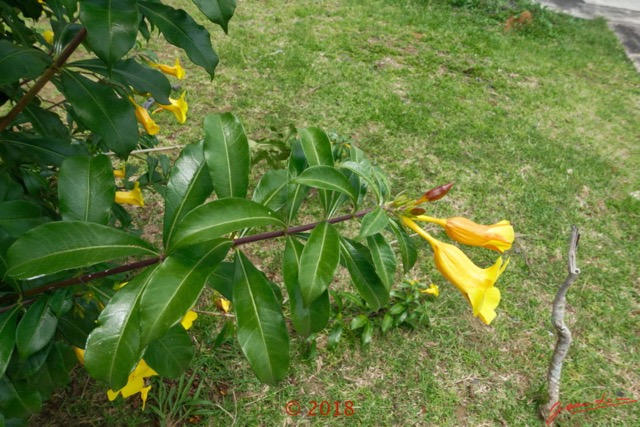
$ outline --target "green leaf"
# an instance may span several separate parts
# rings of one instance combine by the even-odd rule
[[[394,320],[392,316],[388,313],[385,313],[381,326],[381,329],[383,333],[385,333],[393,326]]]
[[[307,307],[321,295],[326,291],[329,284],[332,280],[340,260],[339,243],[339,235],[330,223],[324,221],[313,229],[305,246],[300,257],[298,279],[304,306]]]
[[[40,134],[40,135],[49,139],[57,139],[62,140],[68,144],[70,141],[70,134],[69,130],[62,122],[59,115],[52,111],[44,110],[33,101],[27,105],[23,111],[23,113],[32,125],[34,130]]]
[[[132,58],[116,62],[110,71],[103,62],[97,59],[89,59],[77,61],[67,64],[67,67],[77,67],[92,71],[111,78],[120,83],[132,87],[137,91],[141,93],[150,93],[154,98],[157,103],[165,105],[170,104],[169,96],[171,92],[171,84],[168,78],[161,72],[150,67],[142,65]]]
[[[233,286],[235,270],[234,262],[222,262],[212,275],[208,278],[208,285],[221,294],[225,298],[230,301],[233,301]]]
[[[0,413],[4,415],[7,419],[16,418],[24,418],[31,414],[39,411],[42,405],[42,399],[36,388],[25,381],[17,381],[13,383],[6,375],[0,378]]]
[[[366,315],[362,314],[353,318],[350,324],[350,329],[352,330],[356,330],[361,328],[365,326],[369,321],[368,317]]]
[[[289,366],[289,339],[281,307],[264,276],[247,258],[241,251],[237,251],[235,259],[235,280],[233,300],[237,319],[237,337],[243,352],[248,360],[254,372],[260,381],[274,385],[285,377]]]
[[[368,187],[372,189],[379,203],[383,200],[380,188],[377,180],[374,175],[369,160],[363,160],[359,162],[353,161],[345,161],[338,166],[343,169],[346,169],[354,173],[361,178],[367,183]]]
[[[331,143],[325,132],[318,128],[310,127],[312,128],[298,129],[303,150],[309,166],[316,166],[321,165],[330,166],[334,165]]]
[[[57,319],[54,315],[50,307],[50,295],[42,295],[36,302],[31,305],[18,324],[16,331],[16,345],[20,358],[24,360],[45,347],[50,342],[54,335],[57,325]]]
[[[234,13],[236,6],[236,0],[193,0],[193,3],[197,5],[200,10],[205,14],[210,21],[221,26],[225,33],[228,33],[228,23]]]
[[[140,10],[148,20],[160,30],[168,42],[185,50],[192,62],[204,68],[212,78],[219,59],[212,47],[209,32],[202,26],[198,24],[183,10],[170,7],[162,4],[145,1],[140,1],[139,6]]]
[[[11,163],[20,164],[32,162],[42,164],[46,166],[51,165],[59,166],[67,157],[76,155],[87,154],[87,150],[83,145],[77,144],[71,144],[69,138],[65,139],[33,136],[25,133],[4,132],[0,137],[0,155],[6,163]]]
[[[287,215],[287,224],[291,224],[295,218],[298,212],[301,205],[304,201],[308,193],[310,188],[306,186],[298,184],[288,184],[287,201],[287,205],[286,209]]]
[[[103,138],[106,145],[117,154],[122,157],[126,157],[136,147],[138,140],[138,128],[133,105],[126,99],[118,97],[113,88],[103,84],[97,83],[77,73],[65,69],[62,75],[62,87],[65,95],[70,102],[77,117],[86,128]]]
[[[250,166],[250,154],[247,136],[239,119],[231,113],[210,114],[205,117],[204,124],[205,135],[204,144],[204,154],[215,190],[219,198],[236,197],[242,198],[246,197],[248,185]]]
[[[8,250],[7,257],[9,268],[7,274],[15,278],[24,279],[39,275],[50,274],[68,269],[85,267],[123,257],[139,255],[157,255],[156,250],[149,244],[143,240],[114,228],[97,224],[74,221],[64,221],[45,224],[35,228],[22,235]]]
[[[245,199],[235,198],[227,198],[210,202],[196,208],[186,215],[176,227],[169,245],[172,250],[187,245],[213,239],[244,228],[274,225],[284,227],[284,224],[273,211],[259,204]]]
[[[1,314],[0,315],[0,377],[3,376],[13,353],[16,340],[17,318],[21,307],[17,304],[15,307]]]
[[[361,337],[361,341],[363,346],[370,344],[373,334],[373,327],[372,322],[368,320],[366,324],[364,325],[364,329]]]
[[[21,79],[34,79],[40,76],[45,69],[51,64],[52,60],[47,54],[37,49],[19,46],[7,40],[0,40],[0,84],[4,84],[17,82]]]
[[[173,378],[177,378],[187,370],[194,356],[194,348],[190,336],[179,323],[170,329],[164,336],[150,344],[146,350],[144,355],[144,359],[147,364],[162,377]]]
[[[355,203],[357,198],[357,194],[348,179],[338,170],[330,166],[313,166],[307,169],[306,169],[298,176],[292,182],[326,190],[335,191],[348,195]]]
[[[298,129],[298,133],[300,137],[301,146],[309,166],[333,166],[334,164],[331,143],[327,135],[321,129],[315,128],[308,128],[304,129]],[[329,213],[332,196],[332,193],[321,188],[318,193],[325,213]]]
[[[291,320],[297,332],[303,336],[308,337],[313,333],[321,331],[327,325],[330,315],[330,307],[329,294],[328,289],[323,293],[306,308],[304,304],[300,287],[298,280],[298,272],[300,261],[304,246],[290,235],[288,235],[284,254],[283,267],[284,282],[289,296],[289,300],[291,307]]]
[[[82,316],[73,310],[58,318],[58,329],[69,343],[83,350],[86,346],[87,339],[90,333],[95,329],[100,312],[98,305],[94,299],[88,302],[83,299],[79,299]]]
[[[174,325],[181,320],[186,313],[196,302],[205,284],[207,278],[218,266],[226,256],[231,246],[231,241],[224,239],[217,239],[194,245],[176,251],[166,258],[155,272],[146,287],[141,298],[139,309],[142,347],[160,338]]]
[[[68,158],[61,164],[58,182],[58,191],[60,207],[60,212],[64,220],[74,220],[104,224],[108,224],[110,212],[115,198],[115,184],[113,171],[110,159],[105,154],[94,157],[77,156]]]
[[[372,236],[367,237],[367,242],[375,269],[377,274],[381,279],[387,290],[390,290],[395,280],[395,274],[397,267],[397,263],[394,251],[382,234],[379,233]]]
[[[171,173],[167,184],[165,196],[165,207],[163,241],[166,248],[171,239],[176,226],[185,215],[201,204],[211,195],[213,188],[203,152],[203,142],[188,144],[183,150],[171,169]]]
[[[87,41],[96,55],[110,67],[120,59],[134,46],[137,36],[139,19],[137,1],[125,0],[82,0],[80,4],[80,20],[87,30]]]
[[[340,342],[343,330],[342,322],[336,322],[332,328],[330,333],[328,337],[328,344],[327,346],[329,350],[334,350]]]
[[[106,383],[114,390],[120,390],[127,382],[128,376],[140,359],[142,353],[139,308],[140,299],[146,287],[152,279],[159,266],[147,268],[116,293],[100,315],[98,319],[99,326],[92,331],[87,340],[85,355],[85,367],[92,377]]]
[[[408,273],[415,264],[417,260],[417,252],[414,241],[407,234],[395,220],[390,220],[389,224],[391,231],[395,234],[402,260],[404,273]]]
[[[289,178],[287,170],[269,170],[261,178],[253,194],[252,200],[266,206],[276,212],[283,208],[287,203]]]
[[[7,369],[8,376],[13,380],[18,380],[31,379],[42,367],[45,363],[52,346],[53,342],[50,341],[45,347],[25,359],[20,358],[18,352],[14,353]]]
[[[389,222],[389,218],[384,209],[379,206],[372,211],[368,213],[363,217],[359,237],[367,237],[375,234],[380,232],[385,229]]]
[[[38,206],[23,200],[13,200],[0,203],[0,229],[4,229],[11,237],[19,237],[29,230],[40,225],[50,220],[42,215],[41,208]]]
[[[370,260],[371,257],[366,247],[341,236],[340,239],[340,253],[355,286],[359,293],[373,310],[378,310],[386,304],[389,298],[389,292],[376,273],[375,269]]]

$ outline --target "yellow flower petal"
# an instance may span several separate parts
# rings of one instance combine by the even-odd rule
[[[181,324],[184,328],[186,330],[190,329],[192,326],[194,321],[197,319],[198,315],[195,311],[189,310],[181,320]]]
[[[54,32],[50,30],[44,30],[42,34],[43,37],[47,43],[52,44],[53,44],[54,38]]]
[[[134,105],[136,118],[138,122],[142,124],[147,134],[154,135],[158,133],[160,129],[159,127],[151,117],[148,110],[140,105],[138,105],[130,96],[130,100]]]
[[[110,401],[111,401],[115,400],[120,393],[120,391],[114,392],[113,390],[109,389],[107,392],[107,396],[109,400]]]
[[[144,207],[144,201],[142,193],[139,187],[139,182],[135,182],[133,191],[116,191],[115,195],[115,199],[116,203],[123,204],[129,204]]]
[[[224,298],[220,298],[215,301],[215,303],[216,307],[225,313],[229,312],[231,306],[231,302],[228,300]]]
[[[172,112],[178,121],[178,122],[182,124],[186,122],[187,115],[188,109],[188,105],[185,99],[186,92],[183,92],[179,99],[175,99],[169,98],[171,103],[167,105],[159,104],[160,109],[156,110],[154,114],[162,109]]]
[[[84,356],[85,350],[74,346],[73,349],[75,354],[81,365],[84,365]]]
[[[140,392],[141,398],[143,402],[142,409],[143,411],[145,408],[146,402],[148,395],[149,392],[152,386],[150,385],[140,390]]]
[[[160,70],[161,71],[166,74],[175,76],[179,79],[183,79],[185,77],[186,73],[182,67],[180,63],[179,58],[176,58],[175,61],[174,66],[170,66],[165,64],[160,64],[152,62],[149,62],[149,65]]]
[[[420,292],[426,294],[434,295],[436,297],[440,296],[439,295],[439,287],[436,285],[432,283],[428,289],[421,290]]]
[[[124,287],[124,286],[128,284],[128,280],[127,282],[125,282],[118,284],[114,286],[113,285],[113,290],[119,290]]]
[[[489,249],[502,253],[506,250],[510,249],[515,239],[515,234],[513,228],[508,221],[504,220],[492,225],[482,225],[465,218],[457,217],[446,219],[435,218],[423,215],[415,217],[418,220],[435,223],[445,228],[447,235],[458,242],[466,245],[483,247]]]

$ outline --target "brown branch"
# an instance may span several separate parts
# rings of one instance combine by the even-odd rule
[[[5,130],[11,123],[49,81],[54,76],[83,41],[87,34],[86,28],[82,27],[61,53],[55,61],[36,82],[30,89],[0,122],[0,131]]]
[[[21,295],[22,298],[35,296],[47,292],[81,283],[85,284],[93,280],[135,270],[152,265],[162,261],[164,257],[156,257],[147,259],[102,271],[92,273],[45,285],[28,290]],[[313,223],[287,228],[289,229],[262,233],[233,240],[233,246],[236,247],[241,245],[284,236],[288,234],[292,234],[311,230],[322,222],[315,222]],[[373,209],[367,209],[353,214],[348,214],[332,218],[326,221],[333,224],[361,217],[365,215]],[[15,303],[9,306],[0,307],[0,313],[8,310],[13,307],[19,298],[16,294],[12,294],[0,297],[0,304],[9,303]],[[34,299],[21,302],[26,305],[35,301]]]
[[[552,321],[558,336],[547,375],[549,401],[540,407],[540,414],[542,418],[547,419],[547,424],[551,424],[554,417],[551,417],[551,411],[555,404],[559,404],[560,384],[562,365],[567,354],[572,340],[571,332],[564,322],[564,318],[566,301],[566,296],[568,289],[581,272],[576,263],[577,248],[580,235],[577,227],[573,226],[569,245],[568,260],[568,275],[559,289],[553,302]]]

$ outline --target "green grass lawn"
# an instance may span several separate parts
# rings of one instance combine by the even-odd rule
[[[395,192],[406,190],[415,197],[433,186],[455,180],[456,185],[447,198],[433,205],[432,216],[462,215],[485,224],[510,219],[518,233],[508,269],[497,284],[503,295],[496,320],[488,327],[475,318],[463,296],[435,271],[427,242],[418,242],[423,254],[409,277],[440,285],[441,296],[429,306],[431,322],[414,330],[399,328],[382,335],[378,329],[369,347],[362,347],[358,336],[346,333],[336,351],[328,351],[326,334],[319,335],[316,357],[309,357],[302,339],[293,339],[291,375],[276,388],[258,383],[234,340],[217,347],[213,343],[226,318],[201,314],[193,329],[198,349],[195,371],[205,397],[215,403],[210,413],[190,420],[203,425],[370,425],[511,426],[540,425],[536,409],[546,396],[546,372],[555,340],[550,322],[551,301],[566,275],[566,250],[572,223],[582,231],[577,261],[582,273],[568,293],[567,322],[575,338],[563,368],[562,403],[592,402],[603,395],[639,399],[640,278],[638,273],[640,208],[640,78],[604,21],[580,21],[533,8],[534,24],[519,31],[503,32],[505,18],[526,7],[502,8],[506,1],[447,0],[249,0],[240,2],[226,37],[218,27],[209,26],[221,61],[214,80],[192,65],[183,83],[190,107],[188,124],[175,126],[169,114],[158,119],[165,145],[183,144],[202,137],[201,126],[205,113],[231,111],[239,116],[252,140],[273,137],[290,126],[317,126],[349,138],[390,175]],[[127,425],[154,424],[149,407],[142,413],[138,397],[108,403],[103,388],[78,371],[75,383],[56,395],[34,425]],[[640,402],[557,418],[557,425],[640,425]],[[313,401],[354,402],[353,416],[287,416],[284,405],[291,400],[299,401],[305,414]],[[272,277],[279,278],[280,246],[248,248]],[[496,256],[480,250],[467,252],[477,263],[487,267]],[[171,48],[162,52],[167,63],[182,52]],[[202,311],[216,311],[210,299],[203,298]],[[178,5],[197,12],[189,1],[174,1]],[[336,281],[336,288],[347,289],[347,281]],[[146,405],[153,404],[155,386]]]

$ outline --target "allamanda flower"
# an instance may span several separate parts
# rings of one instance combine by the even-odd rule
[[[154,135],[158,133],[160,129],[159,127],[151,117],[147,109],[136,103],[133,98],[129,97],[130,101],[134,104],[135,110],[135,114],[138,122],[142,124],[146,132],[150,135]]]
[[[129,204],[144,207],[144,201],[142,193],[139,187],[139,182],[135,182],[133,191],[116,191],[115,195],[115,199],[116,203],[123,204]]]
[[[438,297],[439,295],[439,287],[436,285],[432,283],[427,289],[420,290],[421,293],[433,295],[433,296]]]
[[[493,286],[506,267],[509,261],[503,263],[502,257],[499,257],[495,264],[487,269],[483,269],[477,266],[457,247],[437,240],[427,233],[413,221],[406,217],[402,217],[402,222],[430,243],[433,249],[435,264],[439,271],[465,296],[472,307],[474,316],[479,317],[484,323],[489,324],[496,316],[495,309],[500,301],[500,291]]]
[[[186,120],[186,116],[188,109],[188,105],[185,99],[184,99],[186,92],[183,92],[179,99],[175,99],[169,98],[171,103],[168,105],[158,104],[160,108],[155,111],[154,110],[154,114],[162,109],[170,111],[174,114],[179,123],[183,124]]]
[[[149,65],[160,70],[161,71],[166,74],[175,76],[179,79],[183,79],[185,77],[186,73],[182,67],[180,63],[179,58],[176,58],[175,61],[174,66],[170,66],[165,64],[160,64],[152,62],[149,62]]]
[[[482,225],[465,218],[457,217],[446,219],[435,218],[424,215],[420,215],[416,217],[417,220],[435,223],[443,227],[449,237],[458,242],[466,245],[483,247],[489,249],[502,253],[506,250],[510,249],[513,243],[515,236],[513,228],[508,221],[504,220],[492,225]]]
[[[145,387],[145,379],[159,374],[157,374],[142,358],[138,363],[133,371],[129,376],[127,384],[121,389],[115,392],[111,389],[107,391],[107,396],[110,401],[113,401],[121,393],[124,399],[135,394],[140,393],[143,404],[142,409],[144,409],[149,391],[151,389],[151,385]]]

